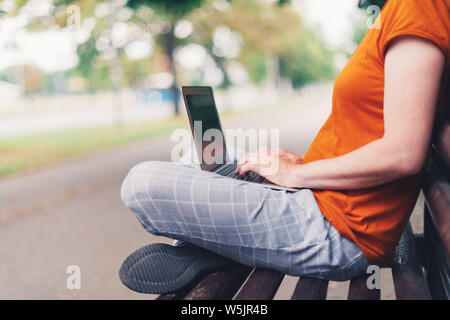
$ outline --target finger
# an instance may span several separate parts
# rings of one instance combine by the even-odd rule
[[[282,158],[295,163],[303,163],[304,157],[304,155],[300,155],[292,152],[285,149],[279,149],[281,158]]]
[[[240,169],[242,165],[246,163],[248,160],[249,156],[249,152],[245,153],[243,157],[238,161],[237,166],[235,171],[238,172],[239,172]]]
[[[279,153],[282,158],[289,159],[293,159],[296,155],[294,153],[282,148],[280,148],[279,151]]]
[[[289,151],[283,148],[279,148],[278,150],[280,155],[283,156],[284,156],[289,153]]]
[[[258,165],[258,157],[257,155],[253,153],[249,153],[246,158],[246,159],[245,163],[243,163],[239,166],[239,170],[236,172],[241,174],[241,173],[243,166],[248,165]]]
[[[253,163],[247,162],[247,163],[241,166],[239,173],[241,175],[243,175],[250,171],[255,171],[253,172],[259,173],[259,167],[260,167],[257,163]]]
[[[253,152],[249,152],[245,154],[243,158],[239,161],[237,165],[236,172],[240,172],[239,171],[243,164],[250,162],[258,162],[257,159],[257,154]]]

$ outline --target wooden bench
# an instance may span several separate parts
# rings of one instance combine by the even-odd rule
[[[424,233],[420,235],[413,235],[410,223],[406,228],[396,249],[393,261],[389,267],[392,271],[396,299],[449,299],[450,295],[450,178],[450,125],[448,120],[442,118],[437,121],[434,129],[431,153],[422,185],[422,191],[425,197],[424,216]],[[240,264],[237,264],[224,270],[210,274],[193,284],[189,288],[169,294],[161,295],[156,299],[162,300],[183,299],[191,300],[205,299],[268,300],[274,297],[284,277],[281,273],[268,270],[251,268]],[[325,299],[327,295],[328,281],[312,278],[300,277],[291,298],[295,300],[320,300]],[[366,284],[368,275],[363,275],[350,281],[348,299],[360,299],[375,300],[380,299],[380,290],[376,289],[369,290]]]

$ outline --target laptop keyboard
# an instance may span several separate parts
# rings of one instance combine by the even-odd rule
[[[229,177],[233,179],[241,180],[258,183],[261,183],[266,179],[255,172],[251,171],[250,171],[243,175],[238,174],[235,172],[237,165],[235,164],[229,164],[221,166],[214,172],[220,175]]]

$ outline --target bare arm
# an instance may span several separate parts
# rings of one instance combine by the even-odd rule
[[[301,165],[291,165],[280,159],[279,172],[267,178],[278,184],[292,187],[330,189],[359,189],[383,184],[400,178],[418,173],[425,162],[432,130],[436,103],[445,60],[443,53],[432,43],[417,37],[403,36],[392,42],[386,54],[385,63],[384,122],[384,136],[347,154],[335,158],[320,160]],[[238,168],[242,173],[249,170],[261,172],[259,164],[246,161]]]

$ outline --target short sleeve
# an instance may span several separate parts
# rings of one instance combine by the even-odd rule
[[[379,46],[380,56],[384,58],[387,47],[391,41],[397,37],[405,35],[412,35],[427,39],[433,42],[439,47],[446,57],[448,62],[450,49],[449,38],[450,21],[449,4],[450,0],[387,0],[389,1],[380,13],[381,17],[381,30]]]

